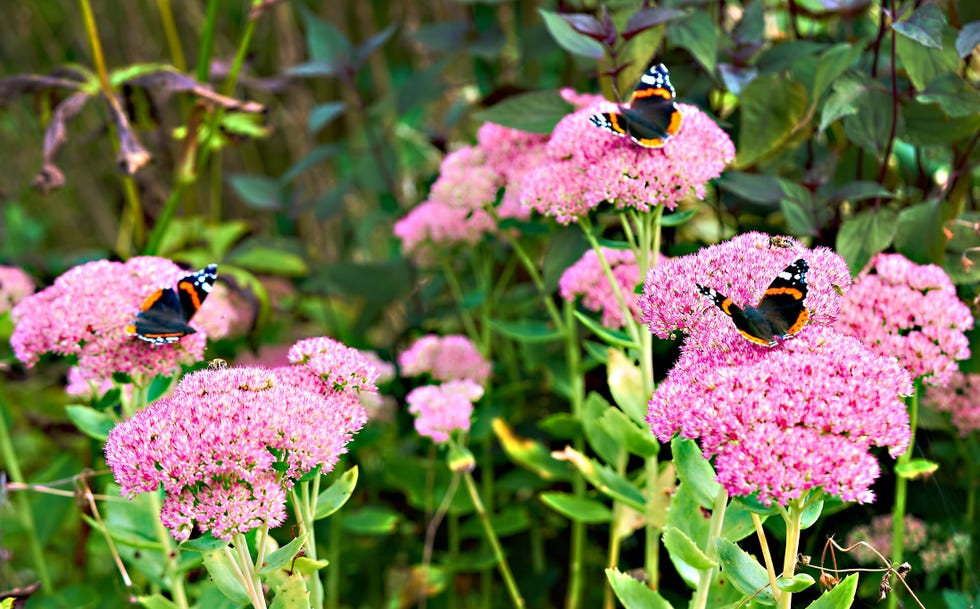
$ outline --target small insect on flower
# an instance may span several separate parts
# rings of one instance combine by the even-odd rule
[[[795,245],[791,238],[783,236],[770,236],[768,243],[770,248],[779,248],[786,249],[791,248]]]
[[[188,324],[200,308],[213,287],[217,274],[217,264],[211,264],[202,269],[184,277],[178,281],[176,290],[170,287],[157,290],[144,301],[134,320],[125,328],[126,332],[154,345],[174,343],[182,337],[197,332]]]
[[[227,368],[228,364],[227,360],[220,358],[216,358],[209,361],[208,365],[208,369],[213,370],[219,370]]]
[[[698,291],[708,297],[722,312],[730,317],[741,335],[751,342],[769,347],[775,346],[779,341],[786,340],[800,331],[809,319],[809,312],[803,303],[807,293],[806,274],[810,265],[803,259],[799,259],[786,268],[773,280],[756,307],[747,307],[743,309],[734,304],[730,299],[711,288],[697,284]]]
[[[670,81],[668,68],[662,64],[657,64],[649,69],[641,78],[635,90],[631,95],[629,108],[621,108],[620,112],[598,113],[590,117],[591,124],[620,136],[628,136],[636,143],[645,148],[662,148],[666,142],[680,131],[683,116],[674,102],[675,90]]]

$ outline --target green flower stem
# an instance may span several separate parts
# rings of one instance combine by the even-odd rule
[[[774,596],[778,597],[780,592],[777,586],[777,578],[774,565],[763,526],[762,520],[756,512],[750,512],[755,530],[758,538],[764,559],[764,563]]]
[[[801,499],[795,499],[790,502],[785,512],[780,512],[783,516],[786,528],[786,538],[781,577],[789,579],[793,578],[797,561],[802,524],[802,516],[805,509]],[[773,593],[777,600],[777,609],[791,609],[792,593],[788,591],[781,591],[774,589]]]
[[[502,231],[501,233],[507,241],[522,264],[538,291],[549,315],[557,330],[562,333],[566,332],[567,328],[562,317],[552,299],[546,291],[546,287],[542,278],[535,264],[518,240],[508,231]],[[493,216],[499,223],[499,217]]]
[[[295,515],[301,536],[305,534],[304,546],[306,557],[314,562],[318,560],[316,548],[314,518],[315,504],[318,493],[320,475],[316,475],[312,482],[308,481],[301,482],[291,491]],[[312,607],[322,607],[324,590],[318,574],[312,573],[308,582],[310,595],[310,602]],[[335,564],[333,568],[338,568]]]
[[[171,585],[172,601],[181,609],[188,609],[190,605],[184,587],[183,575],[178,570],[181,551],[159,517],[162,507],[160,493],[148,493],[153,511],[157,516],[154,520],[154,532],[160,545],[162,546],[165,560],[164,581],[168,581]]]
[[[257,567],[258,561],[253,562],[249,553],[247,541],[243,533],[234,533],[232,537],[232,542],[230,546],[225,546],[225,550],[229,555],[232,564],[236,566],[236,574],[246,592],[254,609],[266,609],[266,603]]]
[[[48,595],[53,594],[54,590],[52,581],[37,532],[29,500],[24,492],[16,493],[15,500],[21,523],[27,536],[31,555],[37,575],[41,582],[43,592]],[[6,417],[10,409],[8,405],[0,394],[0,454],[3,458],[11,482],[15,483],[26,484],[18,459],[11,440]]]
[[[446,257],[440,257],[440,262],[447,285],[454,300],[456,302],[462,324],[468,336],[474,341],[478,341],[480,335],[472,315],[463,305],[464,296],[461,286]]]
[[[627,514],[625,506],[619,502],[613,501],[612,510],[612,517],[609,528],[609,539],[607,551],[607,568],[618,568],[620,554],[621,540],[619,532],[622,520]],[[621,447],[618,451],[614,468],[617,474],[621,476],[625,474],[629,456],[627,451]],[[614,593],[611,587],[607,582],[604,589],[604,609],[611,609],[615,607]]]
[[[645,465],[646,481],[645,488],[647,492],[645,528],[644,568],[648,578],[648,586],[654,590],[659,589],[659,567],[660,545],[662,531],[656,524],[659,515],[654,512],[657,504],[649,499],[653,493],[659,492],[659,464],[656,456],[645,459]]]
[[[713,562],[717,563],[718,557],[716,546],[712,539],[721,536],[722,528],[728,501],[728,493],[723,487],[719,487],[712,510],[709,526],[709,530],[706,553]],[[716,566],[700,570],[700,575],[695,593],[690,605],[690,609],[706,609],[710,588],[715,574]]]
[[[514,607],[518,609],[524,609],[525,603],[513,577],[505,555],[487,514],[474,480],[470,471],[463,471],[463,478],[479,518],[483,526],[487,540],[490,544],[500,572]]]
[[[622,290],[615,278],[608,262],[594,233],[593,225],[588,217],[584,217],[579,221],[585,235],[591,246],[596,253],[604,272],[627,322],[625,328],[631,339],[638,344],[640,343],[640,336],[636,324],[630,322],[632,315]]]
[[[211,56],[213,51],[215,34],[217,28],[218,16],[218,8],[219,0],[209,0],[208,2],[203,32],[202,31],[197,64],[196,69],[196,78],[199,82],[204,83],[208,82],[210,75],[210,70]]]
[[[327,546],[328,567],[333,566],[335,568],[328,568],[326,575],[327,580],[326,595],[327,602],[326,607],[335,608],[340,607],[340,569],[339,569],[343,535],[342,526],[342,513],[335,513],[328,519],[329,535]]]
[[[966,464],[966,474],[964,479],[966,487],[967,501],[963,523],[973,523],[970,534],[975,541],[980,537],[978,527],[978,516],[977,512],[980,492],[980,483],[977,479],[978,472],[977,463],[973,455],[980,454],[980,449],[977,445],[977,434],[972,434],[965,442],[957,436],[956,442],[959,455]],[[970,546],[964,556],[966,565],[975,564],[980,564],[980,543],[974,542]],[[961,574],[960,589],[963,593],[968,591],[976,575],[970,569],[962,569]]]
[[[576,421],[582,421],[585,390],[578,336],[575,330],[574,304],[565,301],[563,308],[565,327],[569,329],[564,334],[571,400],[572,415]],[[580,521],[571,521],[569,568],[569,579],[566,597],[566,609],[576,609],[580,606],[584,580],[583,569],[586,525]],[[586,491],[585,479],[581,472],[576,472],[572,479],[572,488],[575,498],[584,498]],[[573,442],[574,449],[581,453],[585,451],[585,440],[582,434],[577,434]]]
[[[892,515],[891,561],[894,568],[903,563],[904,538],[904,522],[907,506],[908,480],[902,471],[910,462],[914,450],[917,425],[918,397],[920,382],[916,379],[914,392],[907,400],[909,412],[910,430],[910,438],[908,447],[898,458],[896,462],[896,484]],[[898,607],[898,591],[893,591],[888,597],[888,609],[894,609]]]
[[[170,0],[157,0],[157,5],[160,18],[161,24],[168,47],[172,64],[181,72],[187,72],[187,65],[180,39],[177,29]]]

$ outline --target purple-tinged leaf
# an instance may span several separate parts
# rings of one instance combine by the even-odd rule
[[[188,92],[225,109],[248,113],[265,113],[265,107],[258,102],[237,100],[214,92],[210,86],[199,82],[191,76],[184,74],[169,66],[158,66],[153,70],[142,71],[136,75],[121,79],[119,83],[128,83],[147,88],[161,88],[167,92]]]
[[[559,14],[559,16],[569,24],[575,31],[601,42],[605,40],[606,36],[602,24],[592,15],[580,13],[574,14]]]
[[[601,59],[606,54],[603,45],[594,39],[578,32],[559,14],[542,9],[538,9],[550,34],[557,44],[570,53],[594,59]]]
[[[79,112],[86,102],[91,98],[87,92],[77,92],[62,101],[54,110],[44,137],[42,169],[35,177],[33,181],[34,186],[45,193],[52,191],[64,185],[64,176],[55,163],[54,158],[61,147],[67,140],[66,129],[66,122]]]
[[[685,15],[684,11],[676,9],[655,7],[641,9],[630,16],[622,33],[623,40],[628,40],[649,29],[658,25],[669,22]]]
[[[43,75],[23,74],[0,79],[0,104],[6,103],[21,95],[28,94],[50,88],[66,89],[76,91],[80,89],[81,83],[73,80]]]
[[[750,66],[737,66],[732,64],[724,63],[718,65],[718,70],[726,89],[735,95],[740,95],[741,91],[755,78],[758,76],[758,69]]]
[[[355,63],[357,67],[361,66],[371,54],[386,43],[398,29],[399,23],[392,23],[382,31],[376,34],[357,47],[355,54],[356,58]]]
[[[108,103],[110,114],[116,128],[116,136],[120,146],[117,156],[117,164],[124,174],[132,176],[150,161],[151,155],[141,144],[133,131],[125,112],[117,99],[113,98]]]
[[[614,22],[613,22],[607,6],[603,3],[601,11],[602,17],[601,23],[605,36],[603,40],[604,44],[611,48],[615,45],[616,40],[618,33]]]

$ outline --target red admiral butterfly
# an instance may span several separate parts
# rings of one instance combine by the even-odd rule
[[[210,264],[203,269],[182,278],[177,284],[176,290],[170,287],[158,290],[149,296],[143,303],[133,322],[125,328],[126,332],[152,344],[158,345],[176,342],[182,337],[197,332],[188,323],[197,312],[211,290],[217,276],[217,264]]]
[[[800,331],[808,321],[809,313],[803,303],[807,294],[806,275],[809,264],[803,259],[798,259],[786,268],[773,280],[756,307],[738,308],[730,299],[713,289],[697,284],[698,291],[712,299],[713,303],[731,318],[740,334],[751,342],[769,347],[776,345],[778,341],[786,340]]]
[[[647,73],[642,76],[636,89],[631,95],[629,108],[621,108],[620,112],[595,114],[590,117],[592,124],[620,136],[629,135],[638,145],[649,148],[659,148],[664,146],[669,138],[675,136],[681,128],[682,118],[681,113],[674,103],[675,91],[670,82],[668,69],[662,64],[651,67]]]

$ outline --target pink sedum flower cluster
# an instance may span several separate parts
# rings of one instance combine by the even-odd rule
[[[580,295],[583,307],[602,314],[602,324],[608,328],[619,329],[625,327],[626,319],[618,299],[606,275],[596,250],[590,249],[574,264],[563,273],[559,282],[561,296],[567,301],[573,302]],[[634,252],[630,250],[619,250],[603,247],[602,252],[635,320],[639,318],[639,310],[635,288],[640,282],[640,272]]]
[[[34,293],[35,288],[34,283],[29,275],[19,268],[6,266],[0,266],[0,315],[8,312],[17,304],[27,297]]]
[[[479,130],[477,145],[462,148],[447,155],[441,164],[439,177],[433,185],[428,198],[395,225],[394,234],[402,240],[402,250],[421,264],[431,264],[438,249],[460,244],[475,245],[487,234],[497,232],[497,220],[489,211],[492,207],[497,218],[528,219],[530,211],[521,206],[514,187],[528,170],[543,159],[543,149],[546,136],[528,133],[488,123]],[[503,200],[496,206],[498,190],[506,188]]]
[[[525,175],[521,183],[521,199],[527,206],[564,224],[576,222],[606,200],[619,209],[631,208],[647,213],[659,204],[673,210],[683,198],[693,195],[704,199],[706,182],[718,177],[735,155],[734,146],[727,134],[696,106],[677,104],[683,115],[682,130],[661,149],[641,148],[630,140],[597,128],[588,121],[594,113],[614,111],[618,106],[597,95],[587,104],[588,96],[566,96],[579,108],[557,124],[547,145],[547,160]]]
[[[688,344],[706,347],[717,346],[719,340],[739,335],[731,321],[695,288],[696,283],[715,289],[743,308],[756,306],[769,285],[784,268],[802,257],[810,264],[807,276],[808,293],[805,303],[810,312],[809,325],[828,325],[833,323],[839,312],[839,295],[851,286],[851,276],[845,261],[830,249],[821,247],[811,250],[791,241],[791,247],[770,247],[770,236],[760,232],[749,232],[704,249],[693,255],[664,260],[648,272],[640,302],[641,318],[653,334],[666,339],[678,331],[688,336]]]
[[[686,334],[679,360],[651,397],[647,419],[654,434],[664,442],[677,434],[697,441],[705,457],[713,459],[719,482],[734,496],[755,495],[762,503],[786,505],[817,489],[847,501],[868,502],[874,498],[870,486],[880,473],[876,458],[870,452],[874,446],[887,447],[892,457],[904,452],[910,441],[909,420],[902,397],[914,390],[909,375],[894,358],[876,354],[858,340],[835,331],[832,324],[838,311],[837,298],[851,283],[845,261],[825,248],[809,250],[792,241],[786,247],[772,245],[768,235],[750,232],[692,255],[663,261],[648,272],[641,301],[642,318],[654,334],[665,337],[678,330]],[[712,287],[742,306],[754,306],[777,274],[800,257],[808,261],[806,306],[810,311],[810,323],[787,341],[770,348],[750,342],[738,333],[732,321],[696,290],[695,283]]]
[[[773,501],[783,505],[817,487],[846,501],[870,502],[874,497],[869,487],[880,471],[876,459],[869,451],[872,446],[885,446],[893,457],[904,452],[910,440],[909,418],[900,396],[912,393],[912,381],[894,359],[871,353],[859,340],[836,333],[829,327],[813,327],[775,349],[759,347],[738,336],[730,336],[716,349],[687,348],[650,400],[648,420],[655,435],[665,442],[676,433],[697,440],[706,458],[714,457],[719,482],[734,496],[757,494],[760,501],[769,504]]]
[[[470,380],[480,385],[485,385],[491,374],[492,368],[490,364],[479,352],[475,346],[467,337],[460,335],[426,335],[413,343],[410,347],[398,357],[403,376],[409,377],[427,374],[437,381],[462,380]]]
[[[862,340],[875,352],[898,357],[914,378],[921,378],[929,385],[945,385],[957,369],[956,361],[970,357],[969,342],[964,333],[975,325],[969,308],[957,298],[955,287],[944,270],[935,265],[918,265],[898,254],[878,254],[859,275],[852,289],[843,300],[837,326],[839,330]]]
[[[958,431],[960,435],[964,437],[976,432],[980,432],[980,374],[966,374],[956,371],[951,374],[948,383],[944,386],[927,386],[923,402],[941,412],[948,412],[951,416],[952,424]]]
[[[415,429],[421,435],[430,438],[437,443],[446,442],[453,431],[467,432],[470,427],[470,421],[473,409],[473,403],[479,400],[484,392],[483,387],[473,381],[464,379],[447,381],[439,385],[425,385],[412,390],[406,397],[409,407],[409,412],[415,415]]]
[[[135,257],[124,263],[102,260],[76,266],[57,278],[53,285],[23,300],[11,313],[15,326],[11,341],[16,357],[29,366],[33,366],[44,352],[77,358],[79,379],[101,383],[117,372],[128,374],[140,383],[158,375],[173,375],[180,367],[202,360],[208,334],[197,316],[190,323],[198,332],[182,338],[176,343],[161,346],[153,345],[126,334],[124,327],[132,321],[144,300],[157,289],[174,286],[187,272],[169,260],[155,257]],[[199,317],[206,318],[211,304],[210,297],[202,306]]]
[[[846,538],[845,546],[849,547],[863,541],[873,547],[887,559],[891,554],[892,528],[893,519],[891,514],[884,514],[873,517],[869,524],[856,527],[849,532]],[[911,515],[906,515],[903,524],[903,548],[906,553],[914,553],[921,549],[926,542],[928,534],[925,523],[921,520]],[[855,546],[852,554],[860,564],[879,564],[882,560],[864,545]]]
[[[331,471],[353,436],[365,424],[366,416],[358,394],[376,392],[372,379],[378,376],[360,353],[328,338],[304,340],[294,346],[298,364],[273,369],[255,368],[229,368],[197,371],[183,378],[170,396],[152,404],[112,430],[106,444],[106,460],[125,495],[164,489],[166,496],[160,518],[177,539],[186,539],[195,526],[224,540],[262,525],[277,526],[285,519],[286,491],[301,477],[312,470]],[[337,367],[328,373],[317,372],[327,360]]]

